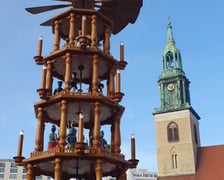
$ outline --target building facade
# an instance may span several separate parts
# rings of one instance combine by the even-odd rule
[[[22,166],[16,166],[14,160],[10,159],[0,159],[0,180],[25,180],[26,178],[26,169]],[[51,178],[46,176],[38,176],[37,175],[36,180],[51,180]]]
[[[146,169],[129,169],[127,172],[127,179],[130,180],[156,180],[157,178],[157,173],[149,171]]]

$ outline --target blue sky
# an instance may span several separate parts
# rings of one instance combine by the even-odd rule
[[[191,82],[190,86],[191,100],[192,106],[201,117],[200,124],[200,134],[202,146],[223,144],[224,140],[223,128],[224,124],[223,113],[223,108],[224,96],[223,92],[224,86],[223,80],[224,74],[224,24],[223,20],[224,14],[224,4],[223,0],[196,0],[144,0],[142,9],[135,24],[130,24],[121,32],[117,36],[112,36],[111,51],[114,57],[119,58],[119,46],[120,42],[124,42],[125,48],[125,60],[129,63],[125,70],[121,72],[121,90],[126,94],[121,104],[126,107],[121,123],[122,133],[122,152],[126,154],[126,159],[130,159],[130,139],[131,133],[135,133],[136,139],[136,156],[140,160],[138,168],[145,168],[152,171],[156,171],[156,161],[155,126],[152,114],[153,109],[159,107],[159,91],[157,83],[158,77],[162,70],[162,52],[166,45],[167,25],[168,17],[170,18],[173,28],[173,33],[177,48],[181,51],[183,66],[186,75]],[[43,54],[46,55],[52,50],[53,38],[51,32],[51,28],[41,27],[39,25],[57,12],[45,13],[38,15],[32,15],[23,10],[27,7],[51,4],[56,3],[49,0],[41,0],[37,1],[25,0],[16,1],[12,0],[2,1],[0,14],[1,18],[1,57],[0,61],[1,71],[0,70],[1,84],[0,137],[1,144],[0,153],[0,158],[11,158],[16,155],[17,151],[18,134],[21,129],[24,130],[24,156],[28,157],[30,152],[34,150],[34,143],[36,127],[37,123],[34,112],[33,104],[40,100],[35,90],[40,87],[41,72],[41,68],[34,63],[33,58],[37,52],[37,43],[39,36],[43,36],[44,40]]]

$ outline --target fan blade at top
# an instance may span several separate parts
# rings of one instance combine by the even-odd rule
[[[52,26],[53,24],[53,19],[48,19],[48,20],[40,24],[42,26]]]
[[[116,34],[121,31],[124,27],[130,23],[132,23],[133,24],[137,18],[141,7],[142,7],[142,1],[144,0],[114,0],[110,2],[104,1],[106,2],[102,2],[102,6],[100,7],[99,12],[106,16],[108,18],[113,21],[114,25],[113,26],[112,33],[115,34]]]
[[[26,8],[26,9],[29,13],[34,14],[42,13],[48,11],[57,9],[62,8],[68,7],[73,5],[69,4],[65,4],[63,5],[56,5],[44,6],[34,7]]]

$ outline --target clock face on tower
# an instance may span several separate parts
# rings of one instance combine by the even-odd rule
[[[168,85],[167,83],[166,98],[166,102],[167,108],[171,108],[175,106],[177,100],[177,96],[176,87],[175,89],[176,84],[174,83],[169,83]]]
[[[169,91],[173,91],[175,87],[173,83],[169,83],[171,84],[168,84],[167,88]]]

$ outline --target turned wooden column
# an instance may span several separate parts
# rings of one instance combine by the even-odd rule
[[[111,152],[114,153],[114,124],[112,124],[111,127]]]
[[[92,61],[93,65],[93,70],[92,74],[93,72],[92,77],[92,91],[93,93],[98,92],[98,75],[99,77],[98,72],[98,57],[99,56],[95,55],[93,57],[93,63]]]
[[[117,179],[122,180],[127,180],[126,169],[122,169],[120,175],[121,176]]]
[[[52,63],[49,61],[47,61],[47,65],[46,69],[47,67],[46,72],[46,88],[48,92],[48,95],[51,95],[52,93]]]
[[[96,174],[96,180],[102,180],[102,174],[103,176],[102,169],[102,160],[98,160],[100,159],[96,160],[96,170],[95,168]]]
[[[29,180],[34,180],[33,168],[32,164],[28,164],[27,167],[26,179]]]
[[[74,47],[75,35],[75,15],[76,14],[72,13],[70,15],[70,20],[69,21],[70,25],[69,34],[69,43],[70,47]]]
[[[110,71],[109,77],[108,90],[108,94],[109,96],[113,94],[114,92],[114,83],[115,69],[112,67]]]
[[[40,107],[38,109],[37,119],[38,117],[37,121],[38,120],[36,135],[35,144],[36,144],[35,149],[35,151],[43,151],[43,138],[44,140],[43,135],[44,126],[43,113],[43,109],[44,108]]]
[[[114,153],[119,154],[121,150],[120,149],[121,142],[120,129],[120,120],[119,118],[115,118],[114,125]]]
[[[60,31],[59,33],[60,26],[60,22],[57,20],[55,20],[54,23],[54,47],[53,51],[59,50],[60,38]]]
[[[92,15],[91,22],[91,28],[92,26],[91,30],[92,28],[91,33],[91,48],[96,48],[97,46],[97,27],[96,23],[97,19],[96,15]]]
[[[106,54],[110,54],[110,43],[111,29],[109,25],[107,25],[105,31],[105,38],[103,46],[104,44],[103,48],[104,46],[104,51]]]
[[[93,128],[90,128],[89,131],[89,146],[91,146],[92,148],[93,144]]]
[[[62,151],[63,153],[66,143],[65,139],[66,137],[66,127],[67,111],[67,104],[66,100],[62,100],[61,103],[61,113],[60,124],[59,139],[59,143],[60,151]]]
[[[65,80],[64,78],[65,86],[65,91],[68,92],[69,92],[71,87],[70,88],[71,84],[71,53],[66,53],[65,68],[66,68],[65,71]]]
[[[61,180],[61,160],[58,158],[55,159],[54,175],[54,180]]]
[[[99,102],[95,102],[94,107],[94,124],[93,139],[93,146],[96,148],[100,147],[100,118],[99,120],[100,112],[100,104]]]

